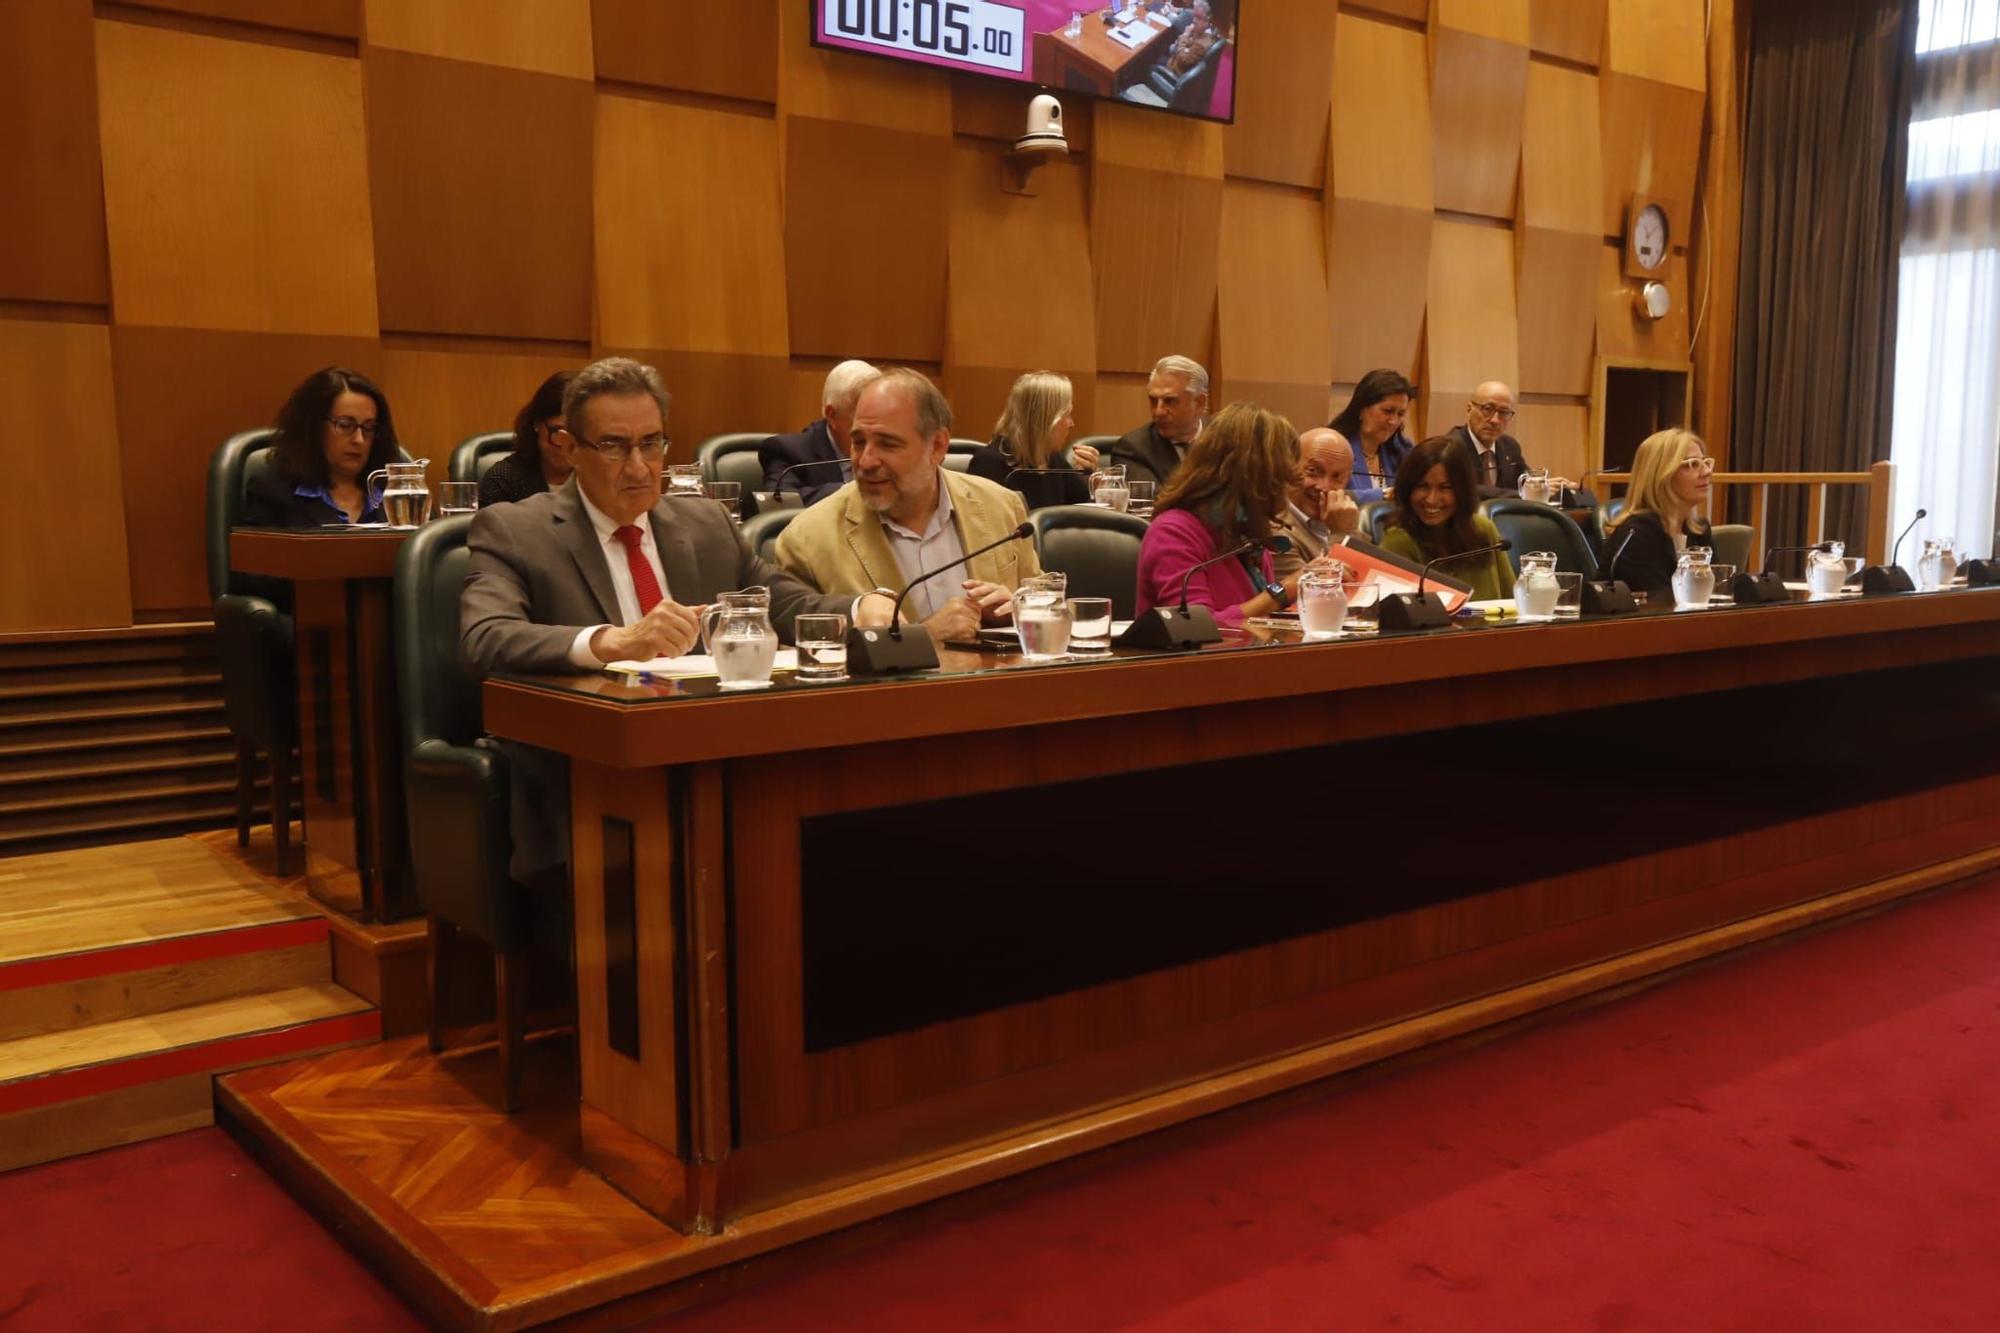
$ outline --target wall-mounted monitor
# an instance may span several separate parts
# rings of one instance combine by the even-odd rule
[[[976,75],[1044,87],[1060,95],[1079,93],[1133,105],[1225,122],[1233,121],[1238,0],[1124,0],[1109,6],[1081,8],[1072,0],[811,0],[814,44],[919,63]]]

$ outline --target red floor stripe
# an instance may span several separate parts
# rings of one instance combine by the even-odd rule
[[[0,965],[0,992],[64,983],[290,947],[326,940],[330,931],[324,917],[309,917],[291,921],[218,931]]]

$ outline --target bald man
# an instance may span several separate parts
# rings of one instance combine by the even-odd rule
[[[1516,495],[1527,466],[1520,443],[1508,433],[1516,414],[1516,398],[1511,387],[1497,380],[1479,384],[1467,402],[1465,424],[1452,429],[1451,435],[1473,450],[1481,499]]]
[[[1277,530],[1292,539],[1292,551],[1272,556],[1274,576],[1282,583],[1307,564],[1323,556],[1338,536],[1359,531],[1359,508],[1348,486],[1353,464],[1352,447],[1342,434],[1328,427],[1316,427],[1299,435],[1299,464]]]

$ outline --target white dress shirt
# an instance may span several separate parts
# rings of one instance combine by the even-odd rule
[[[621,626],[631,625],[641,618],[641,614],[626,547],[614,534],[620,525],[597,509],[578,487],[578,497],[595,531],[606,561],[617,600]],[[641,536],[640,550],[653,571],[664,600],[672,597],[656,546],[649,515],[642,515],[636,524]],[[600,659],[590,648],[592,637],[608,625],[594,625],[581,630],[571,646],[569,657],[572,665],[592,671],[606,664],[606,659]]]
[[[882,515],[881,521],[904,584],[910,590],[905,601],[905,620],[927,620],[955,596],[967,574],[962,566],[955,566],[917,585],[911,582],[925,572],[964,558],[964,546],[955,526],[949,490],[940,474],[937,506],[926,529],[920,534]]]

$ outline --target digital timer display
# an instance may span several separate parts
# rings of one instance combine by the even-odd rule
[[[819,38],[826,42],[855,45],[973,71],[1027,80],[1029,55],[1026,20],[1022,7],[985,0],[821,0],[819,7]]]

